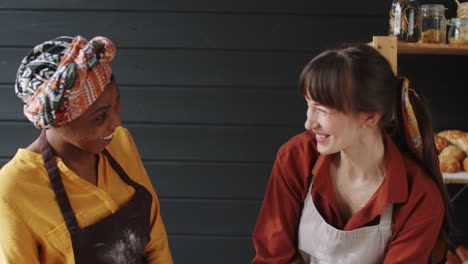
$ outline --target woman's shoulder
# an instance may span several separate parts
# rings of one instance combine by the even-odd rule
[[[29,176],[32,174],[36,173],[38,169],[44,170],[45,171],[43,159],[41,154],[31,151],[27,149],[19,148],[13,158],[6,163],[0,170],[0,182],[9,179],[13,177],[10,175],[18,175],[14,178],[21,177],[22,181],[24,178]]]
[[[116,128],[114,132],[112,141],[106,148],[116,160],[125,160],[130,161],[136,158],[139,158],[139,155],[137,147],[131,134],[126,128],[121,126]]]
[[[134,180],[140,180],[143,176],[142,172],[144,171],[143,163],[142,163],[138,149],[136,145],[130,132],[126,128],[119,126],[114,132],[112,142],[106,148],[112,156],[129,175]]]
[[[407,174],[408,188],[408,205],[414,205],[427,206],[432,208],[429,214],[443,213],[444,205],[442,195],[440,190],[435,181],[423,167],[416,162],[410,159],[405,159],[405,165]],[[428,214],[427,217],[431,217]]]
[[[436,182],[432,178],[427,171],[420,164],[413,160],[406,158],[405,161],[405,166],[408,178],[409,187],[411,191],[424,193],[433,191],[438,189]]]
[[[43,164],[42,155],[25,149],[19,149],[12,159],[0,169],[0,197],[8,199],[14,199],[23,197],[23,194],[30,192],[30,187],[48,186],[49,182],[48,181],[47,172]]]
[[[296,135],[290,139],[280,147],[279,152],[282,154],[292,154],[296,153],[307,154],[305,153],[317,154],[317,150],[316,143],[315,134],[309,131],[306,131]]]
[[[129,150],[135,148],[135,144],[133,138],[127,128],[120,126],[115,129],[115,130],[113,134],[113,138],[111,142],[107,148],[112,154],[114,150],[119,152],[123,149]]]
[[[297,135],[281,146],[277,155],[277,160],[285,175],[301,181],[308,178],[315,163],[319,155],[316,145],[315,135],[308,131]]]
[[[116,128],[114,132],[114,136],[117,140],[117,141],[122,138],[131,137],[131,135],[128,129],[122,126],[120,126]],[[114,141],[113,141],[111,142],[116,142]]]

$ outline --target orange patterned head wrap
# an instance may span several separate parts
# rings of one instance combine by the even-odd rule
[[[115,47],[109,39],[102,37],[96,37],[88,41],[79,35],[74,38],[68,37],[59,37],[36,46],[23,60],[17,74],[15,89],[17,94],[24,102],[24,114],[38,128],[47,128],[65,124],[75,119],[85,112],[95,101],[110,81],[112,70],[108,62],[114,58],[116,51]]]

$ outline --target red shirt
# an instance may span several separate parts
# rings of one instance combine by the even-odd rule
[[[305,132],[294,137],[279,149],[271,175],[262,206],[253,235],[254,246],[256,251],[256,256],[251,264],[283,264],[300,263],[301,257],[297,250],[297,234],[304,201],[310,185],[311,175],[314,175],[314,184],[312,190],[312,199],[317,209],[325,220],[331,225],[342,230],[351,230],[378,223],[388,204],[394,204],[393,215],[393,232],[385,256],[384,263],[427,263],[431,252],[439,235],[444,217],[444,205],[440,191],[436,184],[424,170],[409,158],[403,155],[389,137],[385,137],[386,178],[364,207],[354,215],[346,223],[340,216],[338,212],[329,170],[331,155],[321,155],[317,152],[315,136],[312,132]]]

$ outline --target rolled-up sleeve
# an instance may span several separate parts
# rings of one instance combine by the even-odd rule
[[[256,255],[251,264],[262,264],[299,263],[300,259],[297,250],[297,231],[303,203],[302,199],[302,195],[296,184],[291,181],[285,176],[284,159],[283,155],[279,152],[272,170],[266,193],[253,235],[253,239]]]

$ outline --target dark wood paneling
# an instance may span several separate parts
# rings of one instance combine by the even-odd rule
[[[207,163],[173,162],[152,162],[148,161],[144,163],[147,171],[160,198],[172,198],[237,199],[249,199],[262,200],[265,192],[273,162],[266,164],[229,164]]]
[[[29,53],[30,49],[23,48],[19,49],[14,48],[12,49],[6,49],[0,48],[0,77],[0,83],[7,83],[10,87],[14,87],[13,85],[16,79],[17,71],[23,58]],[[14,93],[14,88],[12,89],[13,93]],[[11,98],[11,96],[8,97]]]
[[[123,108],[122,115],[123,119],[135,122],[190,123],[215,124],[289,125],[301,126],[305,118],[306,106],[304,99],[300,96],[296,87],[291,87],[290,91],[278,91],[254,89],[202,88],[153,88],[131,87],[121,86],[121,99]]]
[[[25,148],[31,144],[40,134],[40,130],[36,129],[31,123],[25,121],[24,123],[20,123],[2,122],[0,126],[0,130],[2,131],[2,137],[0,137],[0,145],[2,146],[0,149],[0,157],[5,158],[9,158],[13,157],[16,153],[18,148]]]
[[[194,126],[149,126],[127,125],[133,134],[140,149],[141,154],[145,159],[168,160],[217,161],[252,162],[270,162],[274,160],[277,150],[281,144],[285,142],[293,135],[302,131],[302,128],[264,127],[216,127],[202,126],[198,127]]]
[[[236,86],[264,86],[277,89],[290,89],[291,85],[296,84],[302,69],[314,55],[313,53],[293,53],[225,51],[181,50],[120,50],[112,65],[118,81],[121,84],[189,85]],[[20,48],[0,48],[0,55],[2,62],[0,66],[0,83],[14,83],[18,67],[23,57],[28,53],[30,49]]]
[[[468,56],[451,56],[429,55],[399,55],[399,69],[400,75],[408,76],[413,87],[421,92],[427,98],[434,120],[434,129],[437,131],[448,129],[460,129],[468,132],[468,122],[465,120],[468,113],[468,105],[467,101],[468,95],[468,79],[466,61],[467,63]]]
[[[187,236],[183,236],[169,235],[170,248],[174,259],[174,263],[188,263],[219,264],[245,264],[250,263],[254,256],[255,255],[252,242],[250,238],[238,237],[221,237],[215,236],[209,237]]]
[[[143,159],[148,160],[168,160],[211,161],[254,162],[270,162],[274,160],[276,151],[282,143],[286,142],[288,138],[302,131],[302,128],[265,127],[238,127],[200,126],[148,125],[130,124],[125,126],[132,132]],[[1,127],[2,131],[0,157],[12,157],[19,146],[26,147],[38,136],[39,132],[29,123],[6,123]]]
[[[21,120],[26,121],[27,119],[23,113],[23,105],[22,100],[15,95],[15,88],[13,83],[7,85],[0,85],[0,108],[1,106],[0,115],[0,120]]]
[[[254,89],[208,88],[197,88],[131,87],[120,85],[122,108],[122,119],[125,121],[151,123],[171,123],[234,124],[271,125],[301,125],[305,119],[306,105],[304,99],[300,96],[296,87],[291,87],[290,91],[278,91]],[[4,110],[0,112],[0,120],[26,120],[23,111],[23,104],[20,98],[15,96],[13,83],[9,85],[0,85],[0,105],[4,106]]]
[[[182,199],[178,200],[170,199],[160,199],[161,213],[168,233],[177,234],[228,235],[237,235],[250,236],[254,228],[261,204],[261,201],[215,200],[210,200]]]
[[[180,0],[167,0],[163,1],[141,0],[129,2],[124,0],[103,0],[99,1],[85,0],[73,1],[47,0],[47,6],[42,2],[31,0],[14,1],[16,0],[4,0],[0,2],[0,8],[14,8],[37,9],[42,10],[46,8],[48,10],[58,9],[99,10],[130,10],[153,11],[178,11],[197,12],[201,11],[216,12],[250,12],[273,13],[321,14],[357,14],[386,15],[391,4],[386,1],[375,1],[371,0],[357,1],[343,1],[339,2],[325,1],[320,2],[300,0],[287,3],[279,0],[269,1],[265,0],[251,1],[246,0],[236,1],[227,1],[205,0],[200,1]]]
[[[387,17],[335,16],[327,17],[326,20],[334,20],[334,23],[326,23],[323,16],[296,16],[280,15],[272,16],[229,14],[183,13],[156,13],[114,12],[105,13],[93,12],[49,12],[45,16],[43,12],[23,11],[0,11],[0,24],[4,25],[14,21],[17,16],[23,18],[7,27],[0,27],[0,34],[5,36],[15,32],[14,37],[0,38],[0,45],[7,46],[21,45],[29,48],[46,40],[62,35],[83,35],[88,38],[98,35],[103,35],[113,40],[118,47],[184,48],[235,49],[276,50],[320,50],[343,41],[371,41],[370,36],[387,33]]]

